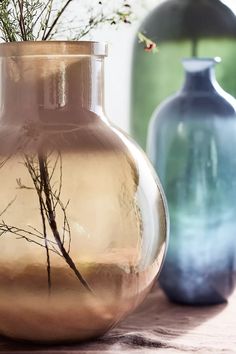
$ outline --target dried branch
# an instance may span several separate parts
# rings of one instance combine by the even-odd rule
[[[54,0],[49,0],[47,3],[46,7],[47,11],[47,13],[45,19],[45,23],[43,25],[43,32],[42,39],[44,39],[49,26],[50,20],[52,13],[53,4]]]
[[[44,205],[42,193],[43,193],[43,186],[40,186],[40,191],[38,194],[40,207],[40,211],[42,222],[43,230],[43,234],[45,242],[46,255],[47,259],[47,265],[48,283],[49,291],[51,291],[51,264],[49,250],[48,244],[47,233],[46,221]]]
[[[48,162],[52,154],[52,152],[46,155],[42,153],[39,155],[34,156],[24,155],[24,164],[28,171],[39,199],[40,213],[42,222],[43,232],[41,233],[36,229],[31,227],[35,233],[28,233],[41,239],[44,238],[47,260],[47,269],[49,290],[51,287],[51,269],[49,241],[47,234],[47,224],[48,224],[55,240],[53,246],[55,252],[55,244],[57,245],[59,254],[63,257],[68,265],[72,270],[83,286],[90,292],[92,291],[80,272],[79,271],[70,255],[71,239],[71,231],[66,211],[69,204],[69,200],[65,206],[61,200],[62,182],[62,158],[60,153],[58,153],[51,169]],[[61,236],[59,232],[56,220],[57,210],[58,206],[63,214],[63,231]],[[54,176],[57,169],[59,172],[59,189],[54,191],[51,185]],[[26,187],[18,177],[17,182],[18,186],[22,189],[31,189],[31,187]],[[68,249],[65,248],[65,242],[66,234],[68,237]]]
[[[18,185],[17,189],[21,189],[34,190],[34,188],[26,186],[27,185],[22,184],[21,178],[17,178],[16,181],[17,185]]]
[[[67,0],[67,1],[64,5],[58,12],[52,23],[49,28],[49,29],[46,34],[42,37],[42,40],[47,40],[49,39],[51,34],[53,30],[57,24],[61,17],[64,13],[70,4],[74,0]]]
[[[0,214],[0,217],[4,214],[15,201],[16,200],[16,196],[15,196],[12,201],[11,200],[8,204]]]
[[[27,37],[25,25],[24,10],[23,0],[17,0],[19,8],[19,18],[18,20],[21,33],[22,38],[25,42],[27,39]]]
[[[14,235],[17,236],[18,239],[24,239],[31,243],[33,243],[41,247],[45,248],[44,244],[38,241],[40,240],[44,240],[44,238],[42,237],[40,237],[36,234],[26,230],[13,226],[7,225],[3,220],[0,224],[0,236],[2,236],[5,234],[9,233]],[[53,245],[53,241],[51,241],[49,242],[51,246],[49,249],[52,253],[53,252],[58,255],[61,256],[59,252],[54,248],[52,247]],[[35,237],[36,239],[36,240],[34,239]]]
[[[50,226],[53,235],[56,241],[62,255],[67,263],[81,283],[88,291],[92,293],[91,289],[82,275],[77,268],[75,264],[69,254],[66,250],[63,244],[63,241],[58,230],[55,213],[55,210],[53,206],[53,194],[51,190],[49,172],[48,174],[47,160],[46,155],[42,154],[38,156],[39,169],[40,171],[41,184],[44,194],[46,207],[46,211],[48,218],[48,222]]]
[[[10,0],[2,0],[0,4],[0,31],[3,41],[8,42],[12,42],[16,41],[15,30],[15,20],[14,18],[12,9],[10,7]]]
[[[132,8],[128,1],[120,1],[120,5],[114,10],[110,5],[109,1],[97,1],[93,0],[93,11],[88,8],[89,19],[87,24],[84,18],[80,18],[78,14],[73,22],[64,16],[68,8],[73,4],[75,4],[76,0],[65,0],[60,6],[58,1],[51,0],[0,0],[0,37],[4,42],[53,39],[58,33],[62,33],[63,23],[66,25],[66,30],[70,32],[74,23],[81,24],[74,28],[76,33],[71,36],[71,40],[82,38],[99,25],[108,23],[112,25],[120,23],[131,23]],[[67,26],[69,22],[71,25]]]

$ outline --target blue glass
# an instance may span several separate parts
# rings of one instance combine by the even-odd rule
[[[180,91],[161,105],[156,111],[149,127],[148,148],[149,155],[159,175],[167,196],[169,207],[171,223],[170,228],[170,243],[166,261],[159,282],[169,298],[176,302],[191,304],[213,304],[225,302],[234,289],[236,281],[236,101],[220,87],[215,78],[214,67],[218,59],[199,59],[193,58],[183,60],[186,76],[184,85]]]

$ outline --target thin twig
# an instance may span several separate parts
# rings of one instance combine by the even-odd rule
[[[0,213],[0,217],[4,214],[15,201],[17,197],[15,196],[12,201],[10,201],[3,211]]]
[[[39,197],[40,211],[42,221],[43,229],[43,234],[45,242],[46,255],[47,259],[47,270],[48,280],[49,294],[51,291],[51,285],[52,287],[51,278],[51,264],[49,251],[47,235],[46,220],[44,213],[44,206],[42,194],[43,192],[43,188],[41,185]]]
[[[87,290],[92,293],[91,289],[82,275],[77,268],[75,264],[63,245],[60,235],[58,231],[57,224],[55,218],[55,213],[53,209],[53,206],[51,198],[52,198],[50,187],[49,176],[47,167],[46,162],[46,157],[42,154],[38,156],[38,160],[40,169],[40,173],[41,181],[43,188],[48,216],[48,220],[51,230],[60,250],[66,262],[80,281],[81,283],[85,288]]]
[[[38,241],[35,240],[30,237],[34,236],[36,237],[38,236],[33,234],[34,233],[29,232],[26,230],[21,229],[14,226],[11,226],[7,225],[3,220],[1,224],[0,222],[0,236],[2,236],[8,232],[16,236],[17,236],[18,239],[24,239],[41,247],[45,248],[45,246]],[[57,255],[61,255],[53,248],[49,248],[50,251],[56,253]]]
[[[26,33],[25,24],[24,13],[24,9],[23,0],[17,0],[19,8],[19,24],[21,32],[22,38],[25,41],[27,41],[27,37]]]
[[[44,29],[42,37],[43,40],[46,35],[47,30],[49,26],[50,16],[51,18],[52,11],[53,1],[55,0],[49,0],[48,3],[48,9],[44,25]]]
[[[63,26],[63,21],[61,20],[68,7],[76,0],[67,0],[61,1],[61,3],[54,0],[0,0],[0,37],[5,42],[36,40],[46,40],[51,39],[59,33],[62,33],[61,27],[58,31],[59,23]],[[75,27],[76,35],[71,35],[71,39],[75,39],[82,38],[100,24],[110,23],[111,25],[121,23],[130,23],[132,11],[131,6],[126,2],[121,2],[121,6],[117,9],[110,11],[103,11],[107,6],[105,2],[99,5],[96,9],[92,8],[88,9],[87,13],[90,14],[89,23],[84,25]],[[66,24],[66,28],[67,32],[73,30],[73,23],[75,22],[84,24],[84,19],[80,19],[77,15],[76,19],[67,19]]]
[[[60,11],[57,14],[57,15],[51,25],[47,33],[43,36],[42,40],[48,40],[53,30],[57,24],[61,17],[64,13],[65,11],[73,0],[67,0],[67,1]]]

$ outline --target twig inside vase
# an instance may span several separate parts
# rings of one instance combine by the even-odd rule
[[[7,235],[15,235],[17,239],[21,239],[44,248],[46,253],[48,289],[50,294],[52,287],[52,265],[50,253],[52,252],[62,257],[84,288],[91,293],[93,292],[89,285],[79,270],[70,254],[71,240],[71,232],[69,222],[67,215],[67,208],[69,204],[69,199],[65,205],[61,200],[62,184],[62,158],[60,152],[56,154],[54,163],[52,157],[53,153],[45,153],[41,152],[34,155],[24,154],[24,163],[33,184],[34,188],[22,182],[21,178],[16,178],[17,188],[31,192],[36,191],[38,197],[40,213],[42,224],[42,232],[30,225],[27,226],[30,230],[11,225],[3,220],[0,224],[0,236]],[[57,220],[57,212],[63,213],[63,223],[62,232],[59,231]],[[0,216],[7,215],[7,211],[16,201],[16,196],[8,204],[0,214]],[[59,177],[58,188],[54,187],[53,182],[53,178],[56,173]],[[7,163],[9,159],[7,159],[3,166]],[[67,236],[67,246],[66,243],[66,234]]]
[[[54,237],[60,250],[62,255],[69,266],[80,281],[83,286],[90,292],[93,292],[89,286],[84,278],[77,268],[74,262],[66,250],[64,246],[63,241],[58,230],[55,214],[55,210],[54,197],[55,197],[51,189],[47,163],[47,159],[44,154],[39,154],[38,159],[40,175],[40,186],[42,186],[43,191],[45,200],[44,209],[46,213],[51,230]]]

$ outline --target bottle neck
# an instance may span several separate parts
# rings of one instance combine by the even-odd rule
[[[194,92],[198,91],[205,92],[215,90],[215,85],[216,81],[215,76],[215,72],[214,68],[209,68],[202,71],[196,72],[190,72],[186,71],[185,81],[183,86],[182,91],[190,92]]]
[[[183,64],[185,71],[185,81],[182,90],[184,92],[192,93],[197,92],[207,92],[217,90],[218,85],[215,76],[215,64],[220,62],[220,58],[190,58],[183,60]]]
[[[104,108],[104,58],[101,56],[91,56],[87,55],[75,56],[52,56],[38,56],[8,57],[0,59],[0,117],[9,123],[13,122],[16,124],[25,121],[30,121],[41,122],[50,124],[67,123],[77,124],[85,119],[84,111],[89,111],[99,115],[103,114]]]

